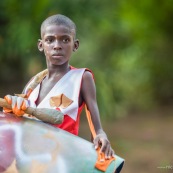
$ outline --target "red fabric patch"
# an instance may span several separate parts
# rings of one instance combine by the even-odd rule
[[[72,118],[67,115],[64,115],[64,120],[61,124],[57,125],[52,125],[54,126],[67,131],[75,135],[78,135],[78,126],[79,126],[77,122],[72,119]]]

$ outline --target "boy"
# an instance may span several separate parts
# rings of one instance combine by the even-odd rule
[[[41,39],[38,40],[38,47],[39,51],[44,52],[46,59],[47,69],[33,77],[29,83],[28,83],[23,92],[25,98],[16,96],[7,95],[5,98],[12,106],[12,110],[16,115],[21,116],[24,114],[23,110],[25,110],[28,106],[42,108],[50,108],[60,110],[65,115],[63,123],[55,126],[65,130],[73,134],[77,135],[79,126],[79,117],[82,110],[85,104],[90,113],[91,117],[91,121],[94,127],[95,132],[95,136],[93,142],[96,149],[101,146],[100,152],[105,153],[105,158],[109,159],[114,156],[114,152],[111,147],[110,143],[101,125],[99,112],[96,99],[96,90],[93,78],[92,72],[89,70],[84,68],[80,69],[75,68],[69,65],[69,61],[72,53],[78,49],[79,45],[79,41],[76,37],[76,27],[74,23],[67,17],[59,14],[48,17],[42,24],[41,27]],[[4,109],[7,113],[10,110]]]

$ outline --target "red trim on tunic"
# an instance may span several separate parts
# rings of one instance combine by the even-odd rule
[[[58,128],[60,128],[69,132],[75,135],[78,135],[79,127],[79,125],[80,115],[84,106],[84,104],[82,104],[78,110],[77,118],[75,122],[70,116],[66,115],[64,115],[64,120],[61,124],[57,125],[52,125]]]

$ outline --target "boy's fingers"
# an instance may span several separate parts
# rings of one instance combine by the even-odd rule
[[[109,147],[110,149],[110,144],[108,140],[103,140],[102,143],[101,150],[100,151],[104,153],[108,152]]]
[[[25,100],[25,106],[27,109],[30,105],[29,106],[29,101],[27,100]]]
[[[12,102],[11,97],[10,95],[6,95],[4,98],[7,102],[7,103],[11,105]],[[6,113],[11,113],[12,111],[12,109],[9,109],[5,107],[3,107],[3,111]]]
[[[23,100],[22,104],[21,109],[25,111],[29,106],[29,104],[27,100]]]
[[[106,145],[103,143],[102,143],[100,151],[101,153],[105,153],[106,149]]]
[[[12,103],[12,96],[11,95],[7,95],[3,98],[10,104]]]
[[[105,157],[106,159],[110,159],[111,151],[110,149],[107,149],[105,153]]]
[[[21,109],[24,99],[20,97],[18,97],[17,100],[17,108],[20,109]]]
[[[114,157],[115,154],[113,149],[112,148],[111,157]]]
[[[98,148],[99,144],[99,138],[96,137],[93,141],[95,148],[96,150]]]
[[[3,98],[10,104],[11,104],[12,108],[12,110],[9,110],[5,108],[4,109],[5,112],[12,112],[18,116],[22,116],[25,112],[24,112],[29,106],[29,105],[28,101],[21,97],[15,96],[7,95]]]
[[[107,159],[111,159],[109,158],[114,157],[114,150],[110,147],[108,152],[107,155]]]
[[[112,148],[110,146],[110,148],[107,153],[106,158],[109,159],[112,157],[114,157],[114,152]]]
[[[13,96],[11,97],[12,99],[12,110],[14,108],[17,102],[17,96]]]

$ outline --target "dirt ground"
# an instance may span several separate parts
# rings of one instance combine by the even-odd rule
[[[108,122],[102,121],[103,127],[106,132],[117,155],[122,156],[125,160],[125,164],[123,168],[122,173],[172,173],[173,171],[173,134],[172,136],[173,128],[173,109],[169,108],[163,108],[160,110],[154,111],[149,113],[133,115],[130,115],[114,121]],[[88,126],[84,117],[81,122],[80,129],[80,136],[90,141],[90,133],[88,133]]]

